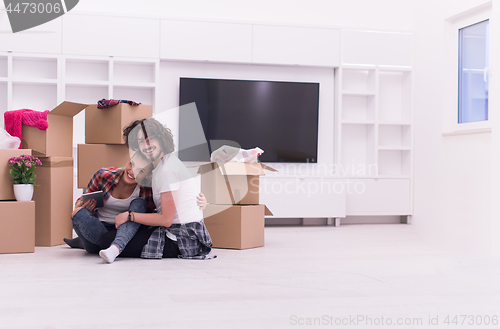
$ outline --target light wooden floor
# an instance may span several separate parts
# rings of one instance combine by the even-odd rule
[[[493,326],[462,325],[448,325],[443,323],[447,315],[492,316],[500,316],[500,260],[489,256],[453,255],[423,244],[415,235],[412,225],[348,225],[337,227],[266,227],[266,247],[242,251],[216,249],[217,259],[208,261],[119,259],[114,264],[104,264],[99,257],[63,246],[36,249],[34,254],[0,255],[0,328],[253,328],[281,328],[314,327],[306,323],[316,320],[316,327],[368,328],[493,328]],[[429,325],[429,317],[439,321],[439,325]],[[396,326],[398,320],[407,321],[407,325]],[[331,325],[344,320],[344,326]],[[360,316],[358,322],[347,322]]]

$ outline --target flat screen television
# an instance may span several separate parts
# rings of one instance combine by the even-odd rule
[[[298,82],[262,81],[192,78],[180,77],[179,106],[195,102],[210,153],[227,142],[212,142],[222,140],[235,141],[243,150],[259,147],[265,151],[258,159],[262,162],[288,162],[317,163],[319,98],[319,83]],[[189,139],[190,125],[188,115],[183,115],[182,108],[179,114],[179,158],[184,161],[209,161],[206,145],[198,147],[185,148],[185,141]]]

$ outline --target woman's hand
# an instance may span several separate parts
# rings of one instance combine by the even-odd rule
[[[115,227],[117,228],[124,223],[128,221],[128,217],[129,213],[128,212],[124,212],[122,213],[121,213],[116,216],[115,217]]]
[[[76,202],[74,212],[73,210],[72,217],[80,210],[80,209],[85,208],[92,212],[95,210],[96,202],[95,200],[88,200],[88,201],[84,203],[80,200]]]
[[[197,197],[197,204],[199,207],[199,209],[203,210],[205,209],[207,205],[207,201],[203,193],[199,193],[199,195]]]

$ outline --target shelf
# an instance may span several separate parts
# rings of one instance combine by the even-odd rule
[[[100,81],[94,80],[96,81],[89,80],[87,81],[66,81],[66,86],[80,86],[84,87],[91,86],[109,86],[109,82],[105,81]]]
[[[133,100],[131,101],[139,102],[144,104],[153,105],[154,109],[155,88],[142,88],[123,86],[114,86],[113,89],[113,98],[116,99]]]
[[[65,92],[65,99],[68,101],[87,104],[97,104],[98,101],[104,98],[109,99],[109,90],[108,86],[94,86],[72,85],[66,85]]]
[[[58,82],[57,79],[45,79],[41,78],[25,79],[18,79],[14,78],[12,82],[15,84],[19,84],[19,85],[23,84],[28,85],[57,85]]]
[[[98,60],[76,59],[67,59],[66,62],[65,77],[67,81],[71,81],[79,83],[83,83],[82,82],[95,84],[96,81],[102,83],[109,83],[109,60]]]
[[[0,78],[7,78],[8,76],[8,60],[7,56],[0,56]]]
[[[394,150],[390,149],[388,150],[379,150],[378,155],[378,172],[380,176],[394,176],[411,175],[411,150]]]
[[[382,121],[384,122],[379,122],[379,125],[384,126],[409,126],[413,125],[409,122],[397,121]]]
[[[13,80],[27,80],[31,81],[38,80],[42,81],[47,80],[57,80],[58,77],[57,72],[58,65],[57,64],[57,58],[44,58],[22,57],[13,57],[12,62],[12,68]]]
[[[150,85],[154,86],[155,80],[155,63],[138,63],[115,61],[113,70],[114,72],[113,80],[115,85],[126,85],[135,86]]]
[[[410,147],[398,146],[379,146],[378,149],[381,150],[393,150],[398,151],[396,150],[406,151],[406,150],[410,151],[411,149]]]
[[[379,120],[382,122],[411,122],[411,105],[412,101],[411,86],[411,73],[408,71],[386,70],[379,70]]]
[[[375,147],[375,130],[376,124],[347,124],[342,126],[341,131],[341,143],[340,158],[341,172],[347,175],[360,176],[360,172],[364,176],[372,176],[377,175],[376,150]]]
[[[342,120],[351,121],[366,121],[375,120],[375,97],[371,96],[362,95],[356,94],[350,94],[342,96],[341,114],[342,112]]]
[[[394,149],[410,149],[411,145],[411,126],[409,125],[399,126],[401,125],[379,125],[379,149],[383,148]]]
[[[12,88],[12,104],[10,109],[13,110],[21,109],[25,108],[40,111],[51,110],[57,106],[57,84],[41,84],[33,83],[35,84],[23,83],[13,83]]]
[[[127,87],[131,88],[148,89],[154,89],[155,87],[155,83],[136,83],[138,82],[132,83],[134,82],[127,83],[123,83],[119,82],[121,83],[114,83],[113,85],[117,87]]]
[[[346,90],[342,91],[342,94],[345,95],[364,96],[375,96],[376,94],[375,92],[363,91],[347,91]]]
[[[375,123],[375,121],[366,121],[348,120],[342,120],[341,123],[347,125],[374,125]]]
[[[376,70],[371,68],[344,68],[342,71],[342,87],[343,93],[356,93],[375,94],[376,88]]]

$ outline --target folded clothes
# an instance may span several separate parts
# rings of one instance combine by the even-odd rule
[[[129,100],[123,100],[105,99],[101,99],[103,100],[99,100],[97,104],[99,109],[109,108],[113,106],[117,105],[120,103],[126,103],[130,105],[137,106],[141,104],[141,103],[136,102]]]

